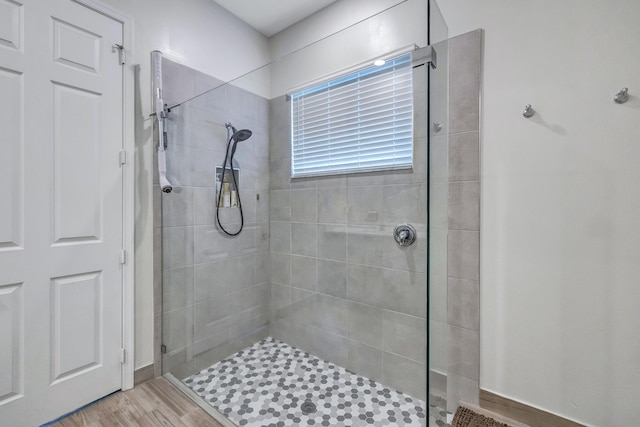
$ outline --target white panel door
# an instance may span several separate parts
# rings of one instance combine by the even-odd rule
[[[0,204],[0,425],[16,427],[40,425],[121,388],[122,306],[122,270],[120,256],[123,245],[123,182],[119,154],[122,149],[122,70],[115,44],[122,44],[123,25],[70,0],[0,0]]]

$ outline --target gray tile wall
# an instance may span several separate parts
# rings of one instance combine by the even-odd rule
[[[269,314],[269,211],[269,153],[268,100],[232,85],[222,85],[220,81],[174,62],[163,59],[164,101],[170,105],[181,102],[212,88],[217,88],[174,109],[169,115],[167,161],[168,177],[176,188],[169,194],[160,193],[156,171],[154,189],[156,240],[155,267],[156,305],[156,365],[160,362],[160,343],[168,348],[163,360],[163,372],[169,371],[181,378],[211,364],[267,335]],[[228,120],[238,128],[251,128],[253,136],[238,146],[236,158],[240,168],[240,186],[245,223],[244,229],[238,237],[228,237],[221,232],[216,224],[214,170],[223,163],[226,144],[226,130],[224,125]],[[226,229],[235,231],[239,225],[238,208],[221,209],[220,217]]]
[[[448,121],[449,109],[448,100],[449,72],[448,68],[449,60],[448,41],[444,40],[433,46],[437,53],[437,67],[430,70],[431,97],[429,102],[431,126],[430,128],[431,136],[429,147],[430,153],[430,212],[429,237],[430,241],[429,254],[429,304],[430,310],[429,329],[430,369],[429,376],[430,396],[437,398],[436,403],[446,398],[446,376],[448,360],[447,351],[447,251],[449,179],[448,172],[448,131],[449,125]],[[436,127],[433,123],[439,123],[441,128]]]
[[[479,299],[480,259],[480,224],[479,119],[481,62],[481,29],[449,39],[449,67],[450,89],[448,167],[448,175],[447,310],[447,409],[454,412],[460,400],[477,405],[479,401],[479,343],[480,303]]]
[[[414,166],[413,171],[396,171],[301,179],[290,179],[290,138],[289,105],[284,96],[270,100],[270,155],[271,303],[270,334],[275,337],[373,379],[422,399],[426,399],[426,217],[426,82],[425,66],[414,70],[415,93]],[[402,248],[395,243],[392,234],[394,226],[407,222],[413,224],[419,232],[415,245]]]
[[[306,179],[290,179],[289,108],[284,96],[268,101],[233,86],[223,86],[173,111],[168,161],[170,179],[183,190],[161,196],[154,173],[154,250],[156,357],[156,374],[160,374],[160,343],[169,346],[164,368],[179,376],[195,371],[269,334],[358,372],[425,400],[426,356],[426,121],[424,84],[415,84],[416,94],[415,166],[413,170]],[[431,323],[441,323],[443,332],[434,351],[441,351],[447,374],[448,402],[454,405],[460,400],[476,402],[478,390],[479,343],[479,123],[480,30],[451,39],[450,49],[451,121],[432,142],[431,165],[432,186],[431,247],[445,249],[431,253],[432,301],[445,301],[431,307]],[[252,139],[238,147],[246,226],[240,237],[232,240],[222,236],[215,226],[213,168],[223,160],[226,121],[254,130]],[[165,61],[165,96],[168,102],[180,102],[219,84],[216,80],[169,61]],[[394,225],[410,221],[418,230],[418,242],[409,248],[398,248],[391,235]],[[414,82],[424,82],[424,68],[415,69]],[[224,221],[234,222],[233,211],[222,212]]]

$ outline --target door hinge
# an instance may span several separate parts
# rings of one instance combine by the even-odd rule
[[[123,348],[121,348],[121,364],[125,364],[126,362],[126,350]]]
[[[111,49],[118,50],[119,60],[120,65],[125,65],[125,57],[126,51],[123,45],[119,44],[114,44]]]
[[[121,252],[120,257],[120,263],[122,264],[126,264],[127,260],[127,254],[126,250],[123,249]]]
[[[125,165],[127,162],[127,153],[125,150],[121,150],[119,154],[119,159],[120,165]]]
[[[161,347],[161,353],[164,354],[167,352],[167,348],[166,345],[162,344]]]

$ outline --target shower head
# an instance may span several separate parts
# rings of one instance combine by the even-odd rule
[[[252,136],[252,131],[248,129],[244,129],[238,130],[229,122],[228,122],[224,124],[227,128],[232,130],[232,134],[231,138],[234,142],[235,143],[247,140],[248,139]]]
[[[238,131],[237,132],[234,128],[234,134],[233,132],[232,138],[237,142],[244,141],[248,139],[252,136],[252,131],[248,129],[242,129]]]

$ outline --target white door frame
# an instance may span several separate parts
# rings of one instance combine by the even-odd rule
[[[123,149],[126,153],[126,163],[123,172],[123,242],[125,253],[122,282],[123,289],[122,314],[122,347],[125,352],[122,367],[122,389],[126,390],[134,387],[135,341],[135,328],[134,289],[134,232],[135,228],[134,193],[135,176],[134,171],[135,136],[134,89],[134,68],[133,64],[134,52],[134,22],[132,18],[96,0],[71,0],[77,3],[106,16],[122,24],[123,28],[123,42],[125,57],[125,64],[123,68]]]

